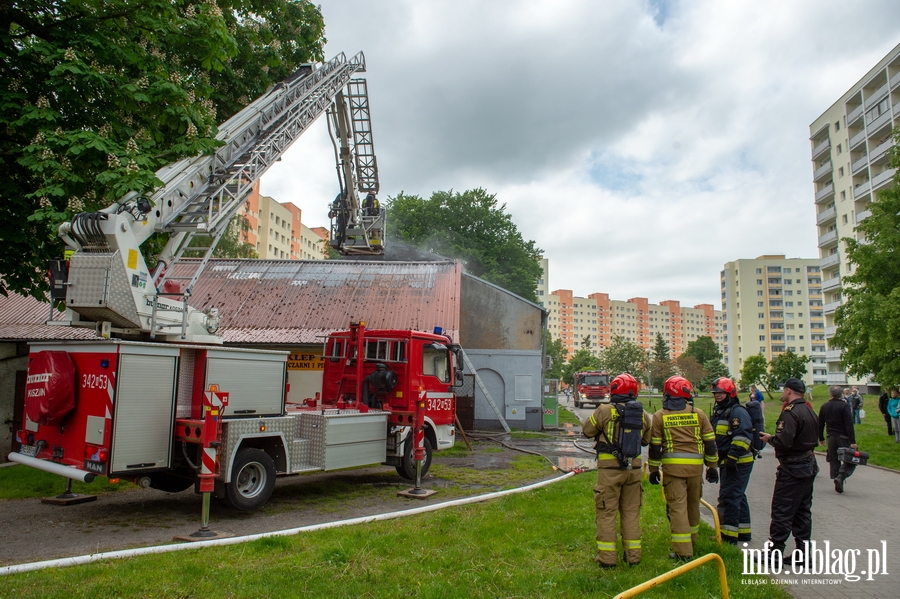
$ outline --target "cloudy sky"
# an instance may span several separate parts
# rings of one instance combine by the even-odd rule
[[[670,298],[688,305],[708,302],[720,307],[719,274],[725,262],[767,254],[817,258],[809,125],[899,42],[900,1],[774,0],[521,0],[322,0],[327,39],[326,56],[364,51],[382,202],[401,191],[426,197],[436,190],[485,188],[503,202],[526,239],[533,239],[550,261],[550,289],[571,289],[579,296],[606,291],[614,300],[646,296],[653,304]],[[333,153],[322,118],[262,180],[262,193],[300,206],[307,226],[327,225],[327,204],[338,192]]]

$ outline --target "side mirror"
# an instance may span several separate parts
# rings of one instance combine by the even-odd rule
[[[453,386],[455,387],[459,387],[463,386],[464,382],[463,372],[460,367],[459,369],[455,370],[455,378]]]

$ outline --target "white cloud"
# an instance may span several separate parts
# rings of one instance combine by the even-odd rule
[[[869,2],[748,0],[674,2],[500,1],[324,1],[328,56],[364,50],[383,199],[402,191],[426,196],[437,190],[483,187],[499,196],[526,237],[535,240],[551,261],[550,286],[571,289],[580,296],[603,291],[618,299],[633,297],[719,305],[719,272],[726,261],[768,254],[809,257],[817,256],[808,126],[900,41],[896,33],[900,4],[887,0]],[[338,190],[331,145],[320,121],[263,180],[263,193],[302,207],[306,224],[324,224],[326,207]]]

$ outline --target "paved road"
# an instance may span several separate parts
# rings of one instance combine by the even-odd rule
[[[820,471],[815,483],[813,505],[813,539],[820,550],[828,540],[831,552],[841,551],[842,572],[853,570],[861,579],[853,582],[843,575],[808,574],[776,576],[772,579],[798,599],[900,598],[900,482],[900,472],[872,467],[858,467],[852,477],[846,481],[844,494],[837,494],[829,477],[829,466],[823,456],[818,456]],[[751,510],[753,537],[748,549],[760,549],[768,538],[769,516],[777,462],[770,447],[764,450],[763,458],[756,461],[747,494]],[[886,565],[877,570],[883,574],[870,575],[869,550],[885,556]],[[717,503],[718,485],[704,484],[704,499],[713,505]],[[591,409],[573,410],[585,419],[590,413]],[[854,565],[850,559],[850,550],[860,550]],[[704,519],[712,526],[712,519],[703,508]],[[794,547],[793,540],[788,540],[788,550]]]

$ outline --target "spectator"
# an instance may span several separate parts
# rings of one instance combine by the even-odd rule
[[[887,411],[892,420],[892,425],[896,442],[900,444],[900,413],[897,412],[900,410],[900,392],[896,389],[892,389],[890,398],[887,405]]]
[[[887,426],[889,436],[894,436],[894,432],[892,424],[892,420],[887,410],[888,403],[890,398],[887,391],[879,397],[879,410],[882,414]]]
[[[845,404],[841,399],[841,390],[838,385],[829,386],[830,399],[823,404],[818,415],[818,433],[820,445],[826,444],[826,431],[827,433],[827,454],[826,458],[830,465],[830,476],[833,481],[836,492],[843,493],[843,486],[845,479],[852,475],[855,468],[853,464],[840,462],[838,455],[838,449],[845,447],[856,449],[854,430],[855,419],[851,415],[851,407]]]
[[[842,395],[841,399],[850,406],[850,399],[851,389],[848,387],[843,389]]]
[[[849,402],[852,412],[853,424],[861,424],[860,412],[863,406],[863,400],[856,386],[853,386],[849,398]]]
[[[750,401],[757,401],[763,405],[764,399],[763,395],[756,386],[751,384],[750,387],[750,395],[749,397]]]

